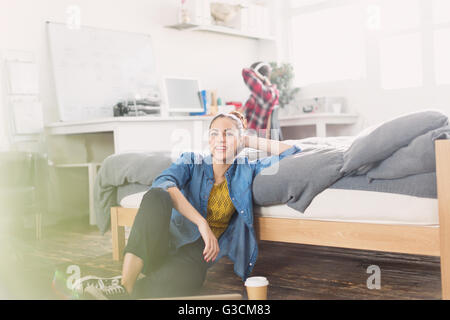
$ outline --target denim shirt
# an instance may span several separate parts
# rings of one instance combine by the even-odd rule
[[[294,146],[279,155],[267,157],[259,160],[251,161],[246,157],[237,157],[227,170],[225,175],[231,200],[236,210],[233,215],[226,230],[219,239],[219,254],[215,261],[216,263],[222,256],[228,256],[234,263],[234,272],[244,280],[250,275],[257,258],[258,250],[254,227],[252,185],[253,179],[261,170],[274,164],[285,157],[301,151],[300,147]],[[185,152],[172,165],[161,173],[154,181],[151,188],[161,188],[166,190],[170,187],[176,186],[199,213],[206,219],[209,195],[214,183],[212,160],[212,155],[203,156],[197,153]],[[186,244],[194,242],[201,236],[196,225],[179,213],[176,209],[172,209],[170,228],[171,238],[173,248],[177,249]]]

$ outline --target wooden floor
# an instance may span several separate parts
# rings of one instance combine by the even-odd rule
[[[441,299],[439,258],[324,247],[268,242],[260,242],[260,253],[252,275],[266,276],[270,282],[269,299]],[[112,261],[111,248],[111,236],[109,232],[102,236],[96,228],[79,221],[71,221],[61,225],[48,227],[43,230],[43,239],[39,241],[32,239],[32,229],[27,236],[2,242],[3,250],[1,254],[0,279],[0,298],[33,299],[57,299],[62,298],[52,287],[52,279],[65,279],[74,274],[78,267],[82,276],[90,274],[101,276],[114,276],[120,274],[121,263]],[[233,272],[233,264],[225,257],[209,270],[206,282],[200,294],[245,293],[242,282]],[[372,265],[377,265],[381,271],[381,289],[368,289],[366,283],[369,276],[366,269]]]

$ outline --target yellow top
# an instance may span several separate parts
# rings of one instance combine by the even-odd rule
[[[226,179],[222,183],[213,186],[209,198],[207,208],[207,221],[212,231],[218,239],[220,237],[227,227],[232,216],[235,210],[234,206],[230,198]]]

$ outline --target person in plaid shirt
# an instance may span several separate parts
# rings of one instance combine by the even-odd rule
[[[270,128],[270,118],[275,105],[278,104],[279,92],[274,84],[269,81],[271,70],[269,64],[262,62],[257,62],[252,65],[251,68],[244,68],[242,71],[242,75],[245,83],[251,91],[251,96],[247,101],[243,109],[246,119],[247,119],[248,129],[256,130],[257,133],[262,133],[266,131],[265,136],[270,138],[269,130],[265,130]]]

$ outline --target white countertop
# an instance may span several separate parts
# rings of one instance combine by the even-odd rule
[[[130,116],[126,117],[117,117],[103,118],[80,121],[62,121],[51,123],[45,126],[47,133],[52,135],[71,134],[96,133],[97,132],[112,132],[118,127],[141,126],[146,126],[152,123],[162,126],[169,125],[170,122],[173,126],[175,122],[196,122],[211,121],[212,116],[135,116]]]
[[[210,121],[214,116],[167,116],[166,117],[160,116],[150,116],[134,116],[114,117],[94,119],[90,120],[76,121],[60,121],[49,124],[45,126],[49,128],[55,127],[59,127],[79,125],[97,124],[104,123],[111,123],[115,122],[120,123],[133,122],[131,123],[140,122],[165,121]]]

